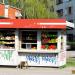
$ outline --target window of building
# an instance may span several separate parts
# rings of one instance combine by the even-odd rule
[[[66,0],[66,2],[72,1],[70,0]]]
[[[61,10],[57,10],[57,13],[59,17],[62,17],[63,15],[63,9],[59,9]]]
[[[72,14],[72,7],[68,7],[68,14]]]
[[[56,0],[56,3],[57,5],[63,3],[63,0]]]
[[[73,0],[68,0],[71,1]]]
[[[3,0],[0,0],[0,3],[3,3]]]
[[[67,39],[69,42],[73,42],[73,34],[68,34],[67,37]]]
[[[69,19],[69,22],[73,22],[72,18],[70,21]]]

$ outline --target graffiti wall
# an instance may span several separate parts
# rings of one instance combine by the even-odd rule
[[[16,54],[17,55],[15,51],[9,51],[11,50],[5,51],[7,50],[3,51],[0,51],[0,65],[16,65],[17,63],[17,62],[16,56],[17,58]]]
[[[57,61],[58,57],[57,59],[57,54],[39,54],[41,53],[36,54],[32,53],[34,54],[24,54],[20,56],[22,60],[25,60],[29,62],[27,63],[31,66],[52,66],[55,65],[53,66],[57,65],[58,61],[57,63],[58,59]]]

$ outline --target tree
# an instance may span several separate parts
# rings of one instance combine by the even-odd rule
[[[16,6],[16,4],[17,0],[9,0],[7,1],[9,5]]]
[[[57,14],[55,13],[53,9],[54,3],[55,0],[8,0],[8,1],[10,5],[14,4],[14,5],[22,10],[22,14],[23,18],[57,18]]]
[[[25,9],[25,14],[27,18],[49,18],[49,13],[47,9],[46,11],[46,8],[44,4],[37,0],[32,0],[34,1],[30,0],[29,1],[27,0],[25,2],[25,7],[24,11]]]

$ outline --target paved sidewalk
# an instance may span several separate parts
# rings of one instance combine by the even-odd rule
[[[39,67],[29,67],[28,69],[24,69],[10,68],[0,68],[0,75],[72,75],[72,74],[71,70],[75,70],[75,67],[68,67],[60,69],[61,68],[53,68]]]
[[[70,57],[75,57],[75,51],[67,51],[67,58]]]

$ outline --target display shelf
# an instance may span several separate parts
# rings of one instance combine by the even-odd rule
[[[9,30],[0,30],[0,49],[14,49],[15,47],[15,31],[13,30],[7,31]]]
[[[7,45],[16,44],[14,43],[3,43],[5,44],[0,44],[1,45]]]
[[[36,43],[20,43],[23,44],[38,44]]]
[[[12,51],[16,49],[7,48],[3,49],[4,48],[0,48],[0,51],[8,51],[12,50]]]
[[[41,35],[41,48],[44,49],[53,49],[51,48],[56,49],[57,49],[57,32],[42,32]]]
[[[36,41],[36,39],[26,39],[27,40],[32,41],[32,40]],[[23,40],[24,42],[25,40],[25,39]]]
[[[32,43],[25,43],[20,45],[22,45],[22,48],[26,49],[24,48],[29,49],[37,49],[37,44],[35,43],[30,44]]]
[[[14,43],[4,43],[7,44],[16,44]]]
[[[1,38],[0,36],[0,40],[15,40],[15,36],[14,38],[11,38],[11,36],[9,37],[5,37]]]
[[[20,49],[22,50],[18,50],[18,52],[22,52],[33,53],[59,53],[60,51],[61,50],[56,50],[58,49],[54,50],[39,50],[33,49],[35,50],[31,49],[33,50],[24,49]]]
[[[16,39],[12,40],[3,39],[1,40],[0,38],[0,41],[16,41],[14,40]]]
[[[14,49],[14,44],[3,44],[5,45],[0,45],[1,50],[2,48],[5,49]]]
[[[49,43],[41,43],[44,44],[56,44],[58,43],[53,43],[47,42]]]

